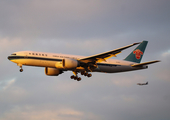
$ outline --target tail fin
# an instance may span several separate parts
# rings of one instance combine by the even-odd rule
[[[143,41],[140,45],[135,48],[124,60],[133,62],[140,63],[141,59],[142,59],[145,49],[147,45],[148,41]]]

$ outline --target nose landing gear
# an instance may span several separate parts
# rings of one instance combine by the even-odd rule
[[[20,72],[23,72],[23,69],[21,67]]]
[[[18,71],[23,72],[22,64],[17,64],[20,68],[20,70]]]

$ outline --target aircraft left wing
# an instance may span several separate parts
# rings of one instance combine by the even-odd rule
[[[132,44],[131,44],[127,46],[126,46],[116,49],[106,52],[94,55],[80,59],[78,60],[84,63],[94,63],[99,62],[106,61],[106,59],[108,59],[114,56],[115,58],[117,54],[122,53],[120,52],[126,49],[135,45],[139,44],[141,43],[134,43]]]

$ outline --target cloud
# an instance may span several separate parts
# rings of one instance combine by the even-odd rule
[[[34,43],[34,42],[24,40],[21,38],[17,38],[13,37],[15,38],[8,37],[4,37],[0,36],[0,44],[1,42],[0,46],[1,50],[0,49],[0,54],[1,54],[4,56],[0,58],[3,59],[5,58],[3,57],[6,57],[14,52],[19,51],[25,50],[26,49],[30,47],[28,46]]]
[[[127,103],[131,103],[131,104],[135,102],[135,98],[130,96],[121,95],[121,99],[125,102]]]
[[[170,73],[169,75],[170,68],[169,64],[170,58],[170,50],[167,50],[160,55],[161,61],[158,65],[158,68],[160,68],[155,70],[156,72],[156,76],[161,80],[170,81]]]
[[[7,108],[11,107],[11,104],[14,104],[18,102],[21,102],[26,99],[29,95],[27,91],[23,88],[18,86],[17,82],[16,81],[18,80],[14,79],[10,79],[12,80],[1,80],[0,83],[0,92],[1,96],[0,99],[1,103],[0,106],[3,105],[7,107],[5,108],[4,106],[4,111]]]
[[[112,81],[114,85],[115,84],[117,86],[122,87],[126,87],[124,86],[129,87],[130,87],[134,85],[136,85],[137,82],[141,82],[145,80],[147,78],[145,76],[141,76],[139,73],[139,75],[125,76],[118,76],[116,79],[114,76]],[[133,76],[133,80],[132,78]]]
[[[0,41],[1,42],[0,46],[2,50],[7,51],[12,48],[14,48],[21,47],[22,43],[22,40],[19,38],[11,38],[13,39],[9,38],[2,38],[1,36]],[[4,52],[2,51],[0,51],[0,52]]]
[[[19,119],[30,120],[48,120],[46,119],[55,120],[53,119],[62,120],[79,120],[83,118],[86,119],[90,119],[99,118],[91,113],[85,113],[75,110],[71,108],[57,108],[53,110],[47,109],[42,109],[40,110],[39,106],[27,106],[29,105],[25,106],[19,107],[21,106],[16,106],[12,109],[4,114],[4,115],[0,117],[3,120],[7,120],[11,119],[15,120]]]
[[[166,0],[161,1],[157,0],[152,2],[148,1],[134,1],[132,0],[129,2],[122,0],[119,1],[115,0],[112,1],[110,0],[105,1],[101,0],[96,0],[90,1],[80,0],[68,1],[70,0],[63,1],[59,0],[43,1],[38,0],[24,1],[18,0],[17,2],[7,1],[1,1],[1,9],[0,15],[3,21],[0,23],[1,29],[0,28],[1,35],[6,36],[14,37],[29,38],[30,40],[37,39],[71,38],[73,39],[92,38],[101,37],[105,38],[112,37],[118,35],[122,35],[127,33],[131,33],[138,36],[141,34],[145,36],[151,33],[155,35],[156,33],[168,28],[169,23],[168,10],[169,6],[168,5],[169,2]],[[146,33],[143,31],[147,31]]]
[[[6,14],[2,21],[3,21],[1,30],[2,35],[14,36],[21,37],[38,38],[41,36],[45,36],[49,35],[48,37],[52,38],[55,36],[54,33],[59,36],[64,35],[64,31],[66,31],[71,27],[75,26],[75,27],[80,24],[82,24],[82,22],[92,18],[93,17],[95,17],[95,15],[100,14],[99,9],[100,11],[100,6],[101,2],[96,0],[92,2],[90,1],[81,1],[77,0],[71,1],[60,1],[62,0],[55,1],[53,0],[49,2],[50,1],[38,1],[40,0],[35,1],[31,0],[33,1],[25,2],[5,2],[1,2],[1,7],[3,10],[0,15],[2,16]],[[8,11],[12,11],[12,15],[10,12]]]
[[[162,54],[163,57],[167,57],[170,56],[170,50],[167,51],[163,53]]]
[[[65,94],[69,94],[69,95],[77,91],[81,86],[78,82],[75,83],[74,81],[70,81],[68,85],[68,83],[64,84],[62,83],[64,82],[58,82],[57,86],[55,84],[52,88],[51,90],[50,88],[51,93],[53,91],[60,91],[61,93],[67,95]],[[54,87],[55,85],[56,87]]]
[[[11,86],[16,82],[16,79],[11,79],[13,80],[8,80],[0,81],[0,89],[5,90],[9,88]]]

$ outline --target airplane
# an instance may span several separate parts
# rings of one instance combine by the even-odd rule
[[[148,82],[144,83],[137,83],[137,85],[148,85]]]
[[[109,51],[102,53],[90,56],[82,56],[63,54],[50,53],[31,51],[23,51],[15,52],[9,56],[8,57],[9,60],[17,64],[20,68],[20,72],[24,72],[23,71],[22,65],[28,66],[45,67],[45,74],[48,76],[57,76],[65,72],[66,71],[72,71],[74,75],[73,75],[69,78],[79,81],[81,80],[81,77],[78,77],[78,73],[85,76],[90,77],[92,76],[91,72],[113,73],[122,72],[132,71],[136,70],[147,69],[149,64],[152,64],[161,61],[157,60],[141,63],[140,62],[143,56],[145,49],[147,45],[148,41],[141,41],[143,42],[135,43],[131,44],[120,48]],[[120,53],[124,50],[133,46],[139,44],[124,60],[110,59],[109,58],[113,57],[117,57],[115,56]]]

